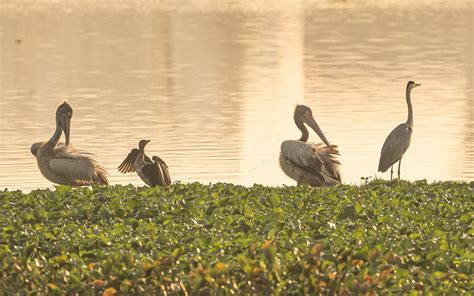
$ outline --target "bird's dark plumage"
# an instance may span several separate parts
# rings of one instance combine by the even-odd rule
[[[146,184],[153,187],[158,185],[162,186],[166,186],[171,184],[171,180],[168,167],[166,163],[158,156],[153,156],[151,160],[146,154],[143,155],[144,161],[139,160],[140,150],[136,148],[133,148],[124,160],[118,167],[119,172],[124,173],[136,172],[142,179]]]
[[[160,167],[162,171],[164,179],[164,181],[166,185],[170,185],[171,184],[171,180],[168,167],[164,160],[157,156],[153,156],[152,158],[156,165]]]
[[[135,168],[134,164],[137,157],[139,153],[139,149],[135,148],[133,148],[130,152],[125,159],[118,167],[119,172],[124,173],[122,174],[133,172],[135,172]],[[150,163],[152,161],[149,157],[145,155],[145,161]]]
[[[160,169],[155,163],[151,163],[146,165],[142,168],[143,175],[144,174],[148,179],[150,184],[149,185],[153,187],[158,185],[162,185],[164,184],[160,184],[160,177],[159,179],[160,173]]]

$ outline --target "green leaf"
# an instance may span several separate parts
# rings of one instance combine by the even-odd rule
[[[277,207],[281,204],[281,200],[279,195],[277,193],[273,192],[269,197],[268,199],[272,207]]]

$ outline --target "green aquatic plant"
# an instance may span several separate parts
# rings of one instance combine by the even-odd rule
[[[473,289],[474,236],[474,214],[473,183],[447,182],[435,183],[373,180],[361,186],[340,185],[332,188],[243,186],[219,183],[214,185],[190,184],[175,184],[167,188],[137,188],[132,186],[86,187],[73,189],[67,186],[59,186],[52,190],[35,190],[27,194],[17,191],[0,191],[0,255],[1,269],[0,294],[101,294],[105,295],[124,294],[274,294],[306,294],[404,293],[421,294],[428,291],[440,291],[459,294]]]

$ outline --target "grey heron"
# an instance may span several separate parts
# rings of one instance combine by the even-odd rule
[[[379,162],[378,171],[385,172],[391,167],[391,181],[393,178],[393,166],[397,161],[399,162],[398,171],[398,177],[400,180],[401,161],[404,154],[410,146],[411,137],[413,130],[413,111],[410,94],[412,89],[421,85],[416,83],[413,81],[408,81],[406,88],[406,100],[408,107],[408,117],[406,122],[402,123],[392,130],[386,139],[383,145]]]

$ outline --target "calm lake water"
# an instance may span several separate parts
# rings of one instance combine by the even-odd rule
[[[40,173],[29,148],[32,143],[49,139],[55,128],[54,115],[57,105],[66,98],[74,109],[71,138],[75,147],[95,153],[100,163],[108,169],[111,183],[144,185],[136,174],[122,175],[115,169],[140,139],[151,139],[146,152],[161,156],[169,165],[173,179],[185,182],[229,182],[241,184],[294,185],[294,181],[285,176],[277,164],[282,140],[299,138],[300,134],[293,122],[292,113],[297,102],[309,105],[330,143],[339,144],[344,183],[359,183],[361,177],[390,177],[389,173],[376,173],[381,147],[390,130],[406,119],[405,87],[408,79],[423,84],[413,91],[414,131],[411,146],[403,158],[402,178],[410,180],[474,180],[473,11],[471,1],[336,1],[163,1],[159,4],[152,1],[32,1],[2,0],[0,5],[0,188],[28,190],[53,186]],[[321,142],[313,132],[309,140]]]

